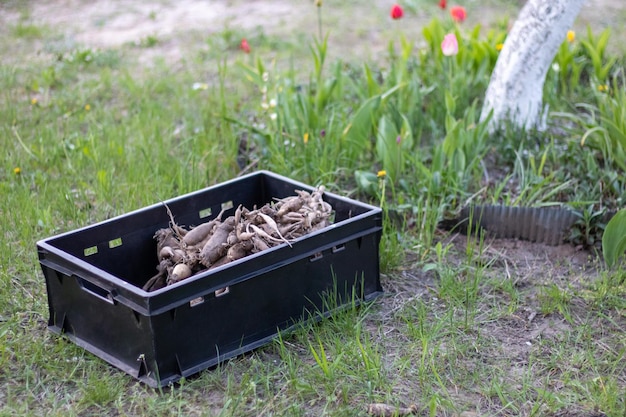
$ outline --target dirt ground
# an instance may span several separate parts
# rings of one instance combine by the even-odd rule
[[[472,369],[478,362],[482,366],[495,366],[503,372],[503,378],[521,391],[520,376],[534,368],[532,357],[537,354],[537,346],[566,343],[567,335],[573,332],[577,323],[584,323],[588,311],[585,303],[574,300],[568,307],[571,321],[559,314],[545,314],[541,301],[541,289],[552,285],[556,287],[583,290],[590,282],[598,277],[599,258],[590,252],[567,244],[554,246],[511,239],[486,239],[485,249],[479,260],[488,266],[480,282],[510,282],[520,296],[519,300],[511,300],[505,291],[483,289],[480,296],[482,300],[473,319],[479,325],[474,327],[466,342],[471,343],[473,338],[489,341],[457,365]],[[423,303],[442,317],[449,307],[439,298],[438,289],[440,285],[438,277],[408,266],[398,274],[394,273],[393,277],[383,277],[382,282],[385,293],[380,302],[379,316],[373,318],[373,324],[379,328],[378,333],[390,336],[375,341],[389,351],[395,351],[389,340],[402,340],[402,331],[393,320],[395,313]],[[499,415],[503,411],[481,397],[465,392],[459,392],[452,396],[459,404],[475,404],[482,414],[470,412],[460,413],[459,417],[477,417],[481,415]],[[446,258],[447,266],[455,269],[455,262],[461,264],[468,240],[464,235],[455,235],[444,239],[445,243],[451,243],[455,254]],[[558,417],[607,417],[602,413],[593,413],[582,405],[569,407],[559,412]],[[493,314],[494,308],[510,308],[510,313],[494,318]],[[557,378],[550,390],[558,391],[562,389]],[[543,383],[538,375],[531,383],[539,387]],[[544,347],[542,354],[550,357],[554,353]],[[520,411],[520,415],[533,415],[528,410]],[[598,346],[602,347],[605,341],[597,340]],[[410,387],[407,392],[398,394],[410,396]]]
[[[188,33],[195,32],[210,34],[232,28],[242,31],[260,29],[267,34],[291,36],[295,31],[316,34],[316,11],[311,1],[273,0],[158,0],[154,1],[124,0],[111,1],[101,0],[43,0],[31,3],[28,14],[28,21],[62,31],[67,42],[87,48],[110,48],[138,42],[149,37],[159,38],[159,43],[140,52],[147,57],[165,57],[170,61],[180,59],[189,42]],[[355,56],[360,56],[362,47],[371,50],[384,49],[387,42],[382,34],[389,25],[388,12],[393,0],[370,0],[376,12],[372,13],[372,8],[358,7],[348,2],[326,0],[322,10],[326,25],[334,32],[333,44],[341,50],[338,54],[348,51]],[[613,29],[613,37],[626,38],[623,23],[626,19],[626,7],[623,0],[587,0],[577,22],[577,29],[581,30],[588,24],[598,31],[608,26]],[[508,15],[513,20],[523,1],[519,0],[475,2],[459,0],[460,4],[469,8],[468,26],[479,23],[486,26]],[[431,19],[436,7],[417,11],[399,24],[405,30],[419,32],[421,26]],[[8,23],[24,17],[18,10],[11,8],[3,11],[0,1],[0,23]]]

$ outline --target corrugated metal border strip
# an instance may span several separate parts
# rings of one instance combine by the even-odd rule
[[[467,233],[471,224],[471,230],[475,231],[479,227],[487,232],[491,236],[499,238],[515,238],[552,245],[557,245],[563,243],[569,232],[580,217],[579,213],[563,207],[518,207],[495,205],[486,205],[484,206],[469,206],[462,209],[459,218],[452,220],[446,220],[440,223],[441,228],[452,230],[456,230],[462,233]]]

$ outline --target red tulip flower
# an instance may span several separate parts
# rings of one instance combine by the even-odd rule
[[[395,20],[399,19],[403,17],[403,10],[401,6],[397,4],[394,4],[391,9],[390,14],[391,18]]]
[[[447,4],[446,0],[440,0],[439,3],[439,7],[442,9],[446,9],[447,5]]]
[[[246,53],[250,53],[251,49],[246,39],[244,38],[241,40],[240,49]]]
[[[450,8],[450,13],[453,19],[457,22],[461,23],[466,19],[467,15],[465,8],[461,6],[454,6]]]

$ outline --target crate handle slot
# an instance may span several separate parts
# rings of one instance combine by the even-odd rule
[[[227,287],[221,288],[215,291],[215,297],[221,297],[227,295],[230,291],[229,286],[225,286]]]
[[[192,299],[189,303],[190,307],[194,307],[201,304],[205,301],[204,297],[200,296],[199,297]]]
[[[317,261],[323,258],[323,253],[321,252],[316,252],[316,253],[310,256],[309,261],[312,262]]]
[[[82,290],[110,304],[115,304],[114,296],[112,291],[103,288],[93,283],[75,275],[74,274],[75,279]]]
[[[332,253],[336,253],[342,251],[346,249],[344,244],[340,244],[332,247]]]

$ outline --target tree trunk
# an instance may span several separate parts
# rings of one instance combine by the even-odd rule
[[[493,72],[486,94],[481,116],[482,121],[493,111],[489,126],[490,131],[494,131],[508,121],[516,127],[524,129],[534,128],[545,129],[545,115],[542,109],[542,94],[546,75],[560,45],[566,38],[567,31],[571,28],[585,0],[528,0],[507,37]]]

